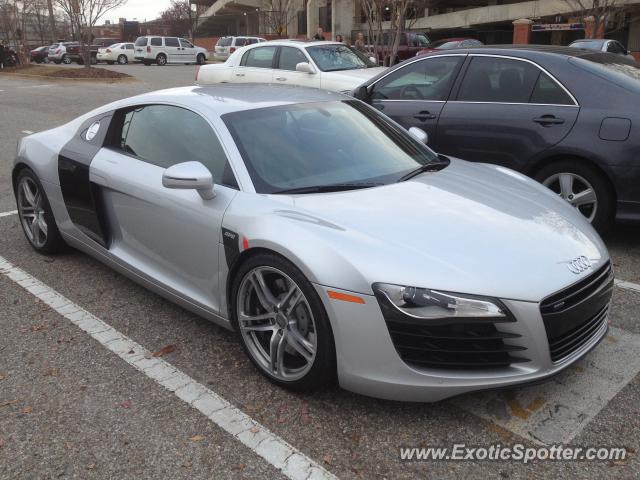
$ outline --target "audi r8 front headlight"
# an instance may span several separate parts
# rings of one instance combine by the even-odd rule
[[[496,299],[446,292],[431,289],[380,283],[374,283],[373,289],[385,316],[391,315],[396,316],[406,316],[416,319],[434,320],[439,319],[488,319],[493,318],[497,319],[509,316],[508,311],[500,301]]]

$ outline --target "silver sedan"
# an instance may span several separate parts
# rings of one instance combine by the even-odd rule
[[[550,377],[585,355],[606,334],[613,275],[608,253],[599,236],[577,211],[546,188],[510,169],[437,155],[425,145],[426,135],[417,129],[409,133],[371,107],[344,95],[296,87],[224,85],[173,89],[146,94],[106,105],[55,129],[21,138],[12,175],[21,223],[28,241],[39,253],[52,254],[68,246],[81,250],[183,307],[236,332],[255,368],[278,385],[297,390],[319,389],[335,380],[344,388],[367,395],[405,401],[434,401],[468,391],[517,385]]]

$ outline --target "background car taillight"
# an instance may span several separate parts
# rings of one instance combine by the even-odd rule
[[[147,53],[151,53],[151,47],[149,46],[147,46]]]
[[[235,47],[230,47],[230,53],[234,53],[236,49]]]
[[[58,54],[62,51],[60,50],[62,49],[58,48],[55,53]]]

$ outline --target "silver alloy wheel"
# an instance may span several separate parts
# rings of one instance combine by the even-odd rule
[[[293,381],[304,377],[313,366],[317,349],[317,332],[314,317],[307,299],[297,284],[285,273],[273,267],[264,266],[255,268],[246,274],[239,287],[237,301],[237,317],[240,330],[246,345],[253,359],[270,375],[282,381]]]
[[[577,174],[568,172],[562,172],[553,175],[543,181],[543,185],[549,188],[571,204],[591,222],[593,221],[596,215],[598,206],[598,202],[595,190],[591,184],[583,177]]]
[[[160,54],[157,58],[157,64],[161,66],[162,66],[166,65],[167,61],[167,59],[165,55],[164,54]]]
[[[71,64],[71,58],[69,56],[65,55],[64,55],[62,60],[64,64]]]
[[[30,242],[37,248],[42,248],[45,244],[47,240],[48,227],[45,219],[44,202],[43,195],[38,186],[32,178],[23,177],[18,186],[18,206],[20,218],[25,232]]]
[[[128,62],[128,58],[124,55],[120,55],[118,58],[118,63],[122,65],[127,64]]]

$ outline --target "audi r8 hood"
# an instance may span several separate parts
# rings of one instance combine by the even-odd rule
[[[449,167],[437,172],[423,174],[411,180],[381,187],[326,194],[298,195],[290,197],[298,211],[317,219],[317,225],[327,224],[337,227],[324,229],[342,257],[360,271],[367,282],[382,282],[521,300],[536,301],[579,280],[608,260],[607,250],[596,232],[576,210],[543,186],[516,172],[497,166],[471,163],[453,159]],[[569,262],[582,256],[591,260],[593,267],[577,274],[569,270]],[[353,285],[332,285],[336,287],[357,290]]]

